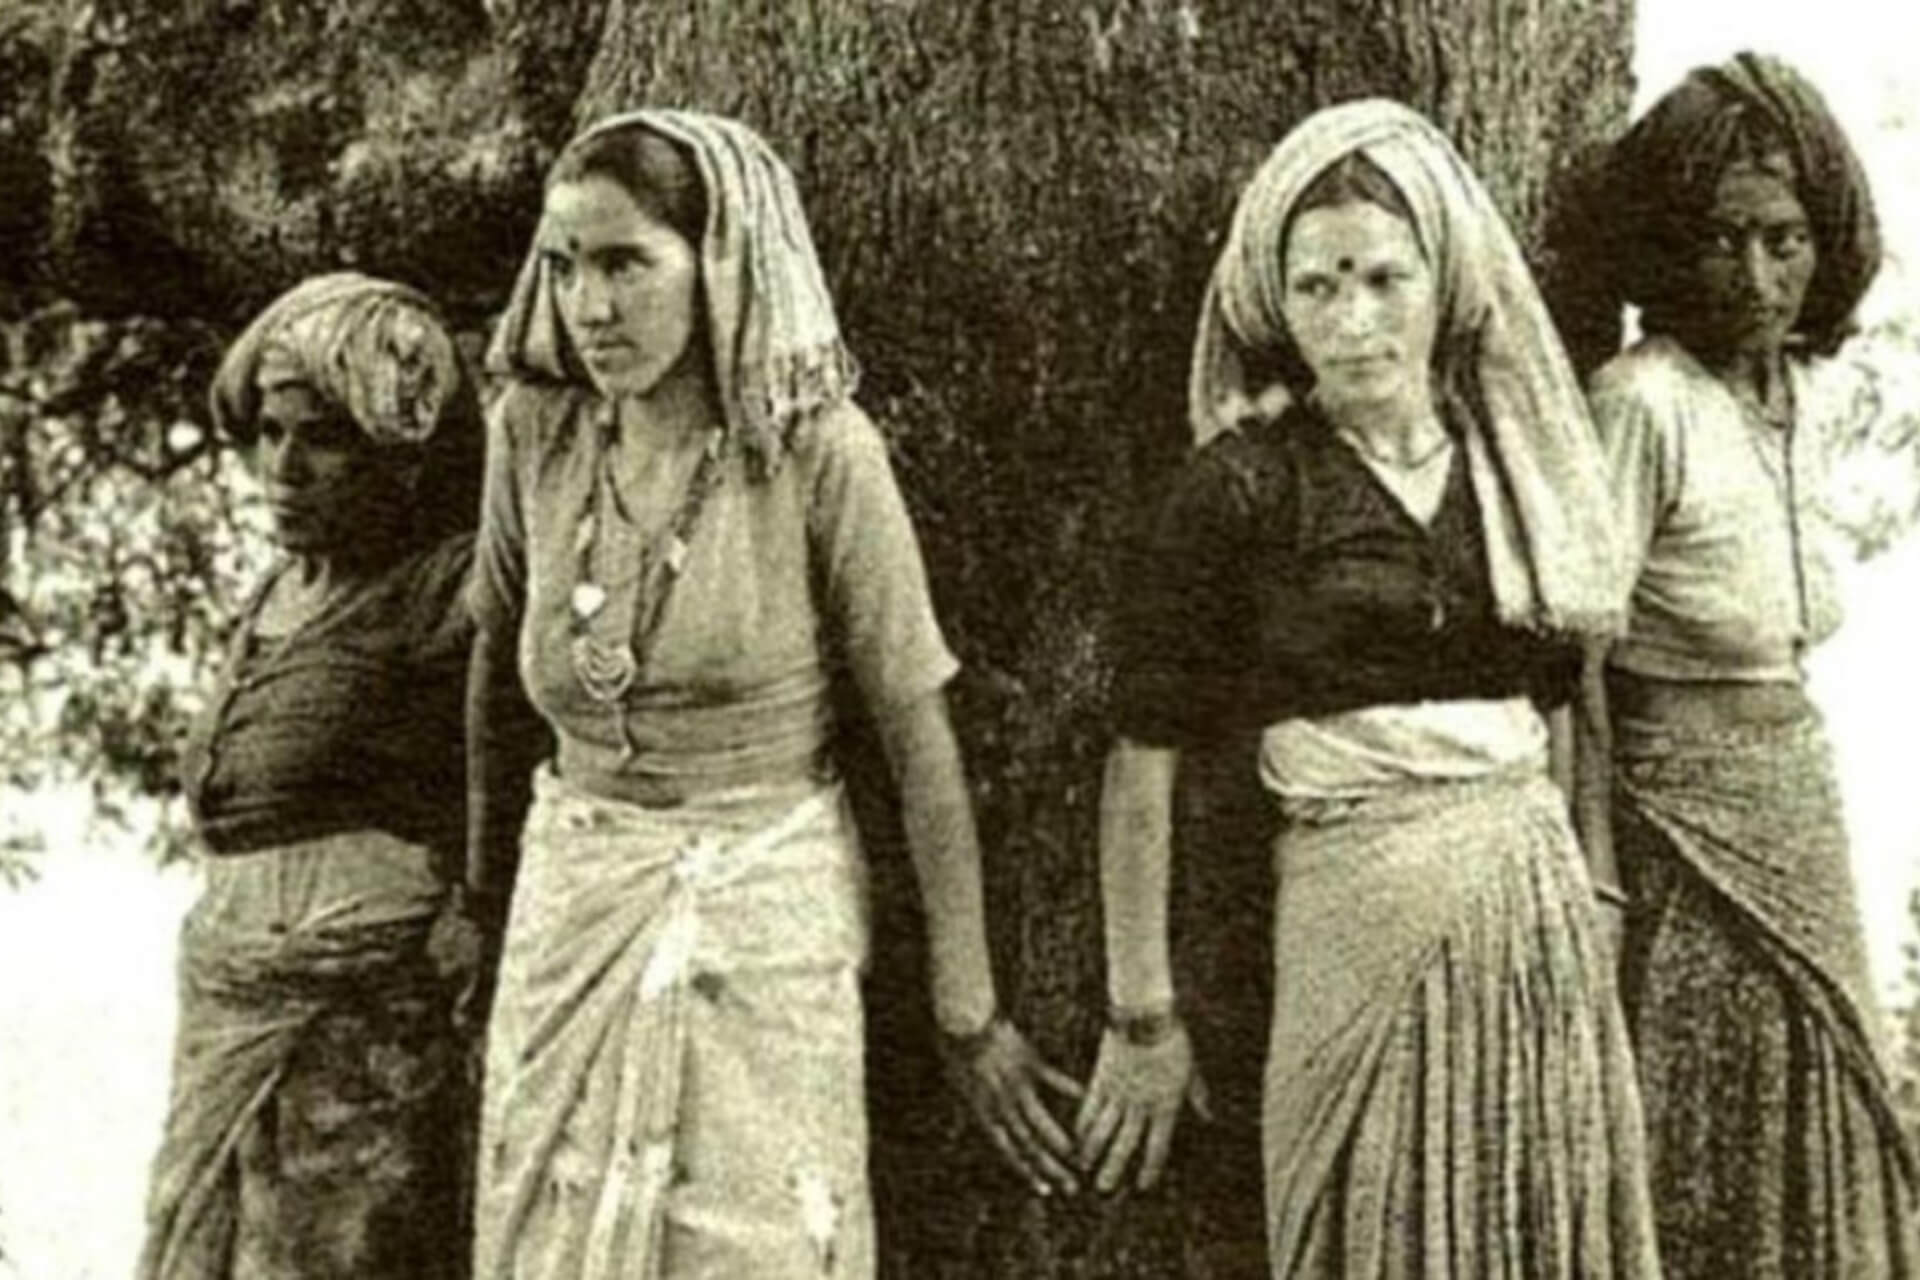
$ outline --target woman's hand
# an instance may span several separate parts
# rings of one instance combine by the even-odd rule
[[[1042,1085],[1067,1098],[1081,1098],[1085,1091],[1080,1084],[1045,1061],[1011,1022],[996,1013],[982,1030],[966,1036],[940,1034],[941,1055],[949,1078],[1007,1161],[1044,1197],[1056,1189],[1072,1195],[1080,1185],[1073,1171],[1074,1144],[1041,1098]]]
[[[1165,1168],[1180,1108],[1189,1097],[1199,1098],[1190,1041],[1183,1025],[1176,1018],[1148,1042],[1110,1026],[1102,1037],[1094,1074],[1074,1123],[1081,1169],[1097,1169],[1096,1186],[1102,1193],[1118,1189],[1135,1152],[1145,1146],[1134,1186],[1141,1191],[1154,1187]]]
[[[472,900],[468,894],[456,889],[450,896],[431,926],[425,945],[427,956],[437,975],[454,990],[453,1015],[455,1023],[464,1029],[477,1029],[483,1023],[490,998],[493,973],[497,963],[497,914]]]
[[[458,989],[463,996],[471,987],[479,969],[485,946],[482,930],[456,897],[448,902],[434,919],[425,944],[428,958],[438,978]]]

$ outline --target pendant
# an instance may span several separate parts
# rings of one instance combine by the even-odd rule
[[[688,555],[688,544],[677,534],[670,538],[665,551],[665,561],[670,572],[677,576],[682,572]]]
[[[604,606],[608,598],[606,590],[596,583],[584,581],[575,584],[570,596],[570,607],[575,620],[585,623],[595,617]]]
[[[574,636],[570,646],[570,654],[576,675],[585,691],[596,701],[607,704],[617,704],[637,679],[638,667],[631,645],[624,643],[614,644],[600,641],[591,635]]]

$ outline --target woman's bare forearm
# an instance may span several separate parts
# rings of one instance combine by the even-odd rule
[[[996,1012],[996,995],[987,943],[980,854],[961,759],[941,690],[908,703],[878,710],[876,720],[901,799],[905,836],[926,913],[935,1017],[942,1030],[961,1035],[977,1032]]]
[[[1576,831],[1595,883],[1610,888],[1619,884],[1611,827],[1612,739],[1604,679],[1606,645],[1602,642],[1589,643],[1583,661],[1578,693],[1573,708],[1573,815]]]
[[[477,899],[501,905],[511,890],[520,833],[529,801],[532,769],[550,752],[550,733],[524,697],[515,668],[512,637],[497,635],[483,628],[477,633],[469,663],[466,710],[468,830],[465,879],[468,892]]]
[[[1099,833],[1100,875],[1109,999],[1116,1007],[1131,1010],[1156,1010],[1170,1006],[1174,998],[1167,925],[1171,858],[1172,801],[1179,752],[1172,748],[1146,746],[1122,738],[1111,750],[1106,761],[1101,794]]]

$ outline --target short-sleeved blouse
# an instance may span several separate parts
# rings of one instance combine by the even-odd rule
[[[471,604],[478,624],[496,634],[518,634],[518,665],[529,697],[557,734],[559,772],[581,786],[610,796],[652,799],[662,786],[686,790],[820,774],[831,769],[832,678],[844,669],[871,707],[902,705],[941,687],[958,668],[937,626],[918,546],[879,432],[858,408],[847,403],[796,426],[781,466],[768,478],[752,478],[739,450],[723,456],[724,476],[699,513],[682,567],[624,701],[624,719],[587,694],[572,665],[569,597],[579,576],[576,540],[600,445],[593,421],[596,399],[584,390],[515,383],[496,402],[490,417],[487,480]]]
[[[189,731],[182,755],[182,779],[196,825],[210,853],[241,853],[360,831],[381,831],[452,855],[463,843],[465,781],[462,724],[465,676],[473,629],[461,602],[475,543],[467,533],[415,553],[285,637],[255,637],[245,626],[205,711]]]
[[[1824,481],[1819,417],[1829,402],[1807,362],[1788,360],[1788,375],[1796,410],[1794,424],[1786,429],[1753,420],[1724,385],[1669,336],[1644,339],[1595,373],[1590,393],[1633,576],[1628,630],[1608,659],[1623,670],[1657,678],[1744,681],[1798,680],[1800,656],[1838,628],[1841,611],[1818,504]]]
[[[1144,550],[1128,573],[1119,626],[1119,664],[1112,702],[1118,732],[1140,743],[1179,746],[1283,722],[1373,706],[1527,696],[1551,706],[1569,697],[1578,662],[1574,647],[1497,621],[1477,502],[1457,449],[1440,505],[1429,524],[1419,523],[1318,416],[1297,406],[1275,422],[1246,426],[1218,437],[1195,454],[1162,507]]]

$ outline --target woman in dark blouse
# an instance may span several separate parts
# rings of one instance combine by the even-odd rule
[[[1643,1277],[1658,1275],[1643,1179],[1638,1104],[1589,880],[1549,770],[1547,711],[1570,698],[1580,637],[1618,625],[1620,598],[1599,462],[1577,388],[1513,240],[1477,181],[1437,129],[1397,103],[1368,100],[1317,113],[1280,144],[1243,194],[1203,311],[1190,400],[1201,447],[1160,513],[1124,617],[1115,706],[1120,736],[1107,765],[1100,838],[1111,1013],[1077,1132],[1100,1186],[1156,1179],[1193,1069],[1168,970],[1166,915],[1172,792],[1181,749],[1227,733],[1258,734],[1260,775],[1285,818],[1276,843],[1275,1004],[1262,1113],[1270,1261],[1274,1276]]]
[[[460,980],[430,958],[428,940],[458,869],[464,829],[463,681],[472,632],[461,603],[478,503],[482,435],[474,389],[432,304],[409,288],[354,274],[309,279],[267,308],[228,351],[211,390],[214,425],[243,448],[261,481],[280,557],[249,600],[221,676],[184,752],[184,784],[203,849],[204,890],[181,933],[179,1021],[170,1112],[155,1165],[140,1276],[158,1280],[464,1276],[465,1059],[450,1014]]]

